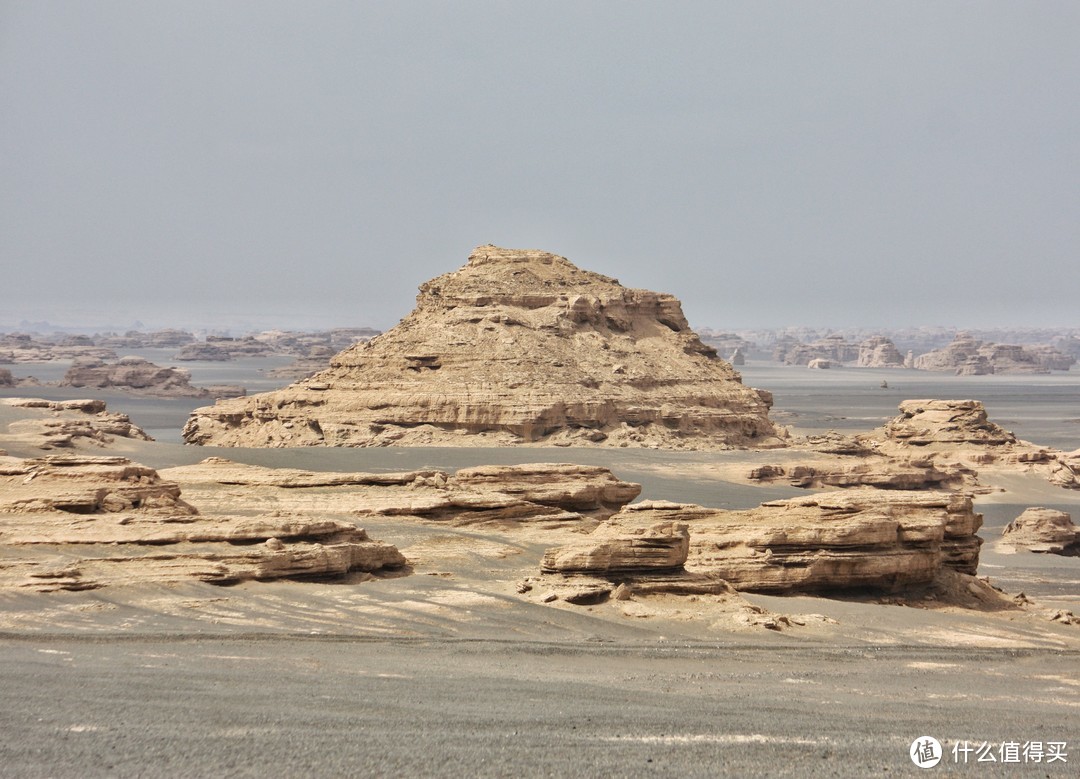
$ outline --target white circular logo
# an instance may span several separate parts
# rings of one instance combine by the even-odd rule
[[[920,768],[927,769],[938,765],[943,755],[941,743],[936,739],[929,736],[921,736],[912,742],[909,750],[909,754],[913,763]]]

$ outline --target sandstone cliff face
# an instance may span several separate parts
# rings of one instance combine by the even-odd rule
[[[331,446],[555,444],[695,448],[779,444],[780,433],[767,418],[770,395],[744,386],[738,373],[701,342],[685,321],[679,301],[671,295],[626,288],[613,279],[577,268],[566,259],[545,252],[482,246],[474,251],[465,267],[421,285],[415,310],[394,329],[334,356],[331,367],[282,390],[196,409],[183,432],[188,443],[229,446]]]

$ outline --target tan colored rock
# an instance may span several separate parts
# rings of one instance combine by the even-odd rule
[[[44,410],[52,413],[45,417],[32,416],[9,423],[5,439],[23,442],[44,450],[69,448],[82,444],[105,448],[117,438],[140,440],[154,440],[124,414],[106,412],[106,402],[99,400],[74,400],[54,401],[32,398],[0,398],[0,403],[13,407]]]
[[[394,547],[369,539],[363,530],[348,522],[293,516],[204,516],[181,498],[178,484],[161,479],[156,471],[120,457],[52,456],[39,459],[0,457],[0,588],[27,588],[37,590],[78,590],[145,581],[179,581],[192,578],[214,583],[302,576],[339,576],[352,571],[369,571],[402,566],[406,560]]]
[[[516,466],[485,466],[459,470],[454,476],[435,469],[395,473],[341,473],[275,469],[239,464],[213,456],[196,465],[167,469],[163,473],[197,491],[200,484],[233,485],[299,491],[305,488],[351,488],[341,493],[339,509],[361,516],[396,516],[420,518],[464,525],[491,523],[534,523],[540,526],[589,525],[608,517],[640,494],[640,485],[619,480],[607,468],[566,464],[528,464]],[[323,507],[335,505],[333,495],[323,495]]]
[[[877,368],[905,367],[905,358],[900,353],[893,342],[889,338],[882,336],[875,336],[861,342],[858,347],[859,351],[856,363],[858,367]]]
[[[983,480],[983,475],[1001,472],[1033,473],[1067,489],[1080,489],[1080,451],[1069,453],[1028,443],[989,420],[983,403],[973,400],[905,400],[899,405],[900,414],[872,433],[845,436],[835,433],[799,439],[783,452],[777,453],[777,460],[734,474],[755,482],[785,482],[795,487],[814,488],[871,486],[886,489],[962,489],[984,493],[993,490]],[[801,451],[812,452],[804,458],[797,454]]]
[[[415,310],[394,329],[336,355],[329,368],[282,390],[196,409],[183,432],[188,443],[231,446],[337,446],[538,444],[704,448],[780,444],[782,434],[767,418],[771,396],[742,385],[740,376],[688,327],[678,300],[670,295],[622,287],[616,280],[576,268],[567,259],[543,252],[482,246],[475,250],[464,267],[422,285]]]
[[[123,389],[156,396],[177,397],[205,397],[209,393],[204,389],[190,385],[190,374],[178,368],[158,366],[140,357],[125,357],[114,363],[91,359],[77,359],[60,382],[61,386]]]
[[[542,571],[548,573],[583,573],[603,575],[663,572],[674,572],[682,569],[689,550],[689,536],[686,525],[677,523],[660,523],[644,528],[621,529],[616,526],[602,527],[582,540],[570,545],[547,550],[541,564]]]
[[[921,370],[942,371],[952,371],[959,375],[1011,374],[1032,374],[1047,373],[1053,370],[1067,370],[1076,362],[1076,358],[1060,351],[1047,344],[1027,346],[983,342],[974,338],[969,333],[958,333],[950,344],[942,348],[921,355],[914,360],[914,367]]]
[[[1070,556],[1080,556],[1080,528],[1075,525],[1067,512],[1042,507],[1028,508],[1004,529],[1001,545],[1017,549],[1041,553],[1049,553]]]
[[[566,548],[548,551],[543,570],[578,571],[592,575],[607,575],[604,564],[621,542],[624,555],[630,556],[632,531],[648,533],[658,528],[688,527],[689,533],[688,573],[726,580],[738,590],[769,592],[826,591],[865,588],[898,589],[931,583],[943,568],[973,575],[978,565],[980,540],[976,534],[982,520],[967,496],[952,493],[888,491],[863,488],[770,502],[750,511],[728,511],[664,502],[645,502],[628,506],[593,533],[596,539],[585,539]]]
[[[640,495],[642,485],[620,480],[607,468],[572,464],[541,464],[511,466],[485,466],[461,469],[448,481],[455,487],[470,490],[492,490],[530,502],[593,515],[598,511],[606,518]]]
[[[750,470],[748,478],[753,481],[784,481],[792,486],[804,488],[843,488],[867,486],[882,489],[914,490],[923,489],[963,488],[976,474],[970,468],[958,467],[940,471],[931,460],[905,460],[860,456],[848,459],[855,462],[842,462],[830,461],[819,464],[773,465],[761,466]]]
[[[838,367],[844,363],[857,359],[859,352],[859,347],[846,341],[842,335],[830,335],[806,344],[796,340],[785,340],[778,344],[773,353],[774,358],[789,365],[806,366],[815,361],[822,361],[814,367]]]
[[[884,431],[886,437],[892,441],[915,447],[933,444],[975,444],[981,446],[997,446],[1016,443],[1017,439],[1012,433],[989,421],[983,403],[975,400],[905,400],[899,406],[901,414],[886,424]]]

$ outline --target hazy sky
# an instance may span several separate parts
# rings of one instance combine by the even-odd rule
[[[0,326],[42,318],[65,324],[177,324],[392,325],[412,308],[418,283],[460,266],[478,243],[545,249],[631,285],[675,293],[695,326],[1079,325],[1080,289],[1080,2],[629,2],[222,2],[0,1]]]

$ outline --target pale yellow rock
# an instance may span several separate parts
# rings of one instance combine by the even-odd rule
[[[771,395],[742,385],[740,376],[689,328],[678,300],[670,295],[623,287],[613,279],[577,268],[566,259],[546,252],[482,246],[473,251],[466,266],[421,285],[415,310],[394,329],[336,355],[329,368],[279,391],[223,401],[194,411],[183,431],[188,443],[227,446],[551,445],[713,448],[780,445],[783,434],[767,418]]]

